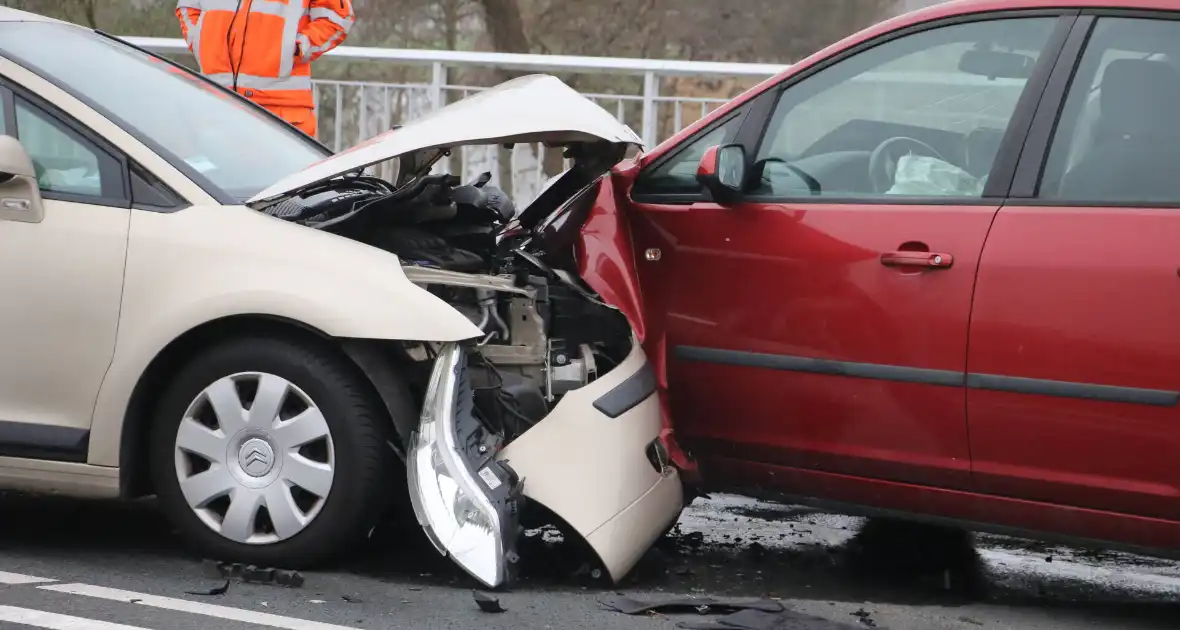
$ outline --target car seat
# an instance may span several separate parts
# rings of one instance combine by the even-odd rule
[[[1180,108],[1180,72],[1167,62],[1135,59],[1119,59],[1108,64],[1099,87],[1099,115],[1096,121],[1091,144],[1085,154],[1065,176],[1056,197],[1069,200],[1123,202],[1180,201]]]

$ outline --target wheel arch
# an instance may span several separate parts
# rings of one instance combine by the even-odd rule
[[[158,352],[141,374],[132,391],[122,425],[119,450],[120,494],[126,500],[154,494],[148,462],[148,442],[153,411],[165,389],[168,378],[210,344],[236,338],[259,337],[279,338],[314,344],[345,357],[360,381],[381,404],[387,415],[386,420],[392,423],[403,440],[402,425],[409,421],[407,405],[413,405],[408,390],[399,378],[397,361],[385,350],[386,341],[362,339],[336,338],[313,326],[284,317],[260,314],[237,314],[205,322],[182,333]],[[398,444],[397,454],[404,459],[403,452]]]

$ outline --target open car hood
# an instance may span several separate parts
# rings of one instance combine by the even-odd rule
[[[603,142],[642,145],[642,140],[628,127],[600,106],[580,94],[552,75],[535,74],[513,79],[430,113],[403,126],[387,131],[282,179],[251,198],[247,203],[266,201],[291,193],[306,186],[419,151],[485,144],[536,143],[558,145],[582,142]]]

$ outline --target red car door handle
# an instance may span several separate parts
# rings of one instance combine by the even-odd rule
[[[918,267],[936,269],[950,268],[953,263],[953,256],[949,254],[928,252],[908,251],[884,252],[880,258],[882,265],[893,267]]]

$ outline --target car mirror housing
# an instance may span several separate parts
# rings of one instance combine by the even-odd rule
[[[16,138],[0,134],[0,220],[33,223],[39,223],[43,218],[42,200],[33,162],[21,143]]]
[[[723,202],[736,200],[743,191],[746,178],[746,157],[744,147],[738,143],[711,147],[706,150],[699,163],[696,175],[697,181],[708,190],[716,201]]]

